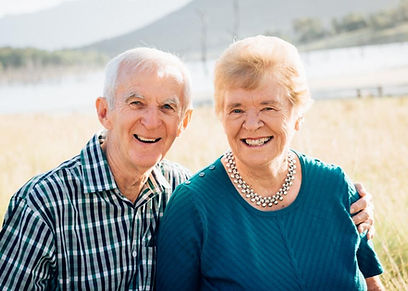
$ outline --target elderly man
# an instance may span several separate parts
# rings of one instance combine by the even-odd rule
[[[97,98],[96,107],[99,120],[106,129],[103,135],[95,135],[78,155],[45,174],[33,178],[12,197],[0,235],[0,290],[6,290],[153,290],[156,259],[156,231],[168,199],[175,187],[190,177],[187,169],[162,159],[176,138],[188,124],[191,116],[191,88],[188,72],[180,60],[171,54],[148,48],[138,48],[126,52],[116,57],[107,64],[104,97]],[[366,220],[365,227],[372,225],[366,211],[356,217],[356,223]],[[365,207],[366,199],[361,199],[355,210]]]

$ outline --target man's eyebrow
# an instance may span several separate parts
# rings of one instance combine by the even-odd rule
[[[144,99],[146,98],[142,95],[134,92],[132,92],[126,97],[125,102],[130,101],[128,100],[136,98],[140,99]]]
[[[176,97],[178,96],[174,96],[170,97],[166,99],[165,99],[163,103],[170,104],[172,104],[178,106],[180,105],[180,100]]]

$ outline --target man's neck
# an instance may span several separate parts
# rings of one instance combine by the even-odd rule
[[[117,186],[122,194],[132,202],[134,203],[138,197],[154,167],[148,168],[137,168],[132,165],[127,164],[122,162],[124,161],[115,155],[115,151],[108,148],[106,144],[102,144],[102,149],[106,156],[108,164],[113,175]]]
[[[113,169],[111,169],[117,185],[121,193],[133,203],[135,202],[144,186],[151,172],[151,170],[147,172],[138,174],[132,175],[132,177],[127,176],[127,177],[124,176],[122,170],[119,174],[116,170],[116,174]]]

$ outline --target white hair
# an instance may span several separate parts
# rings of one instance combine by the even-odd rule
[[[151,73],[156,72],[160,76],[169,76],[173,77],[183,85],[183,97],[182,112],[185,113],[187,109],[192,108],[191,93],[191,77],[189,71],[178,57],[170,53],[164,52],[157,49],[145,47],[140,47],[134,49],[128,50],[120,54],[109,61],[105,68],[105,80],[104,84],[103,95],[107,100],[110,108],[113,108],[114,104],[114,100],[117,84],[117,79],[121,65],[131,65],[134,70],[140,72],[147,72]]]

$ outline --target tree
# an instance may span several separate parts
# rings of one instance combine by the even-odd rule
[[[345,16],[342,21],[342,25],[345,31],[351,31],[358,30],[364,28],[368,26],[368,24],[364,16],[358,13],[352,13]]]
[[[324,37],[327,34],[320,20],[315,18],[299,18],[294,20],[293,24],[293,28],[298,37],[299,42],[309,42],[309,41]]]
[[[371,26],[375,29],[383,29],[392,27],[396,25],[398,17],[395,10],[384,10],[370,16],[370,21],[369,19],[370,26]]]

